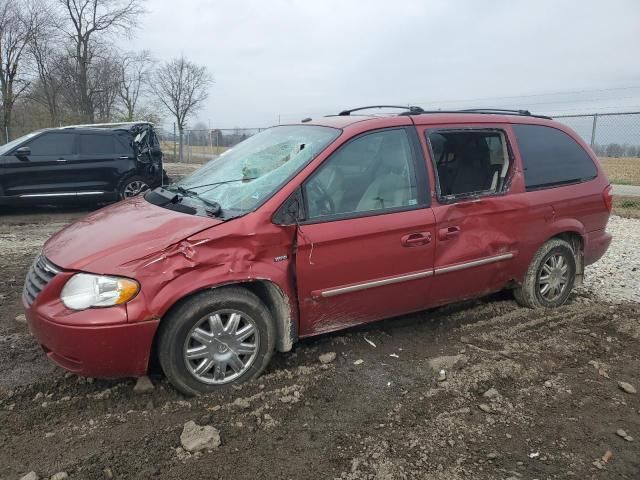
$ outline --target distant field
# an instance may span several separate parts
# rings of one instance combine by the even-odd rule
[[[640,197],[614,197],[613,212],[618,215],[623,217],[640,219]]]
[[[203,146],[189,146],[185,145],[184,148],[185,155],[189,148],[192,153],[204,154],[209,155],[217,155],[225,151],[229,147]],[[161,141],[161,147],[162,151],[166,154],[171,155],[173,154],[174,144],[170,141]],[[178,150],[178,146],[176,146],[176,153]]]
[[[600,157],[600,162],[608,177],[610,182],[613,184],[640,185],[640,158],[634,157],[618,158]]]

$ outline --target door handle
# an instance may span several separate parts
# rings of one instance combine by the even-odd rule
[[[119,156],[119,159],[129,159],[129,156],[125,156],[127,155],[123,156]]]
[[[438,233],[438,238],[439,240],[444,241],[454,238],[459,235],[460,231],[460,227],[456,226],[451,227],[441,228]]]
[[[406,247],[410,247],[419,246],[427,244],[431,242],[432,236],[431,232],[419,232],[417,233],[413,233],[406,235],[401,238],[401,242],[402,246]]]

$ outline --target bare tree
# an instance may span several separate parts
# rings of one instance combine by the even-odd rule
[[[155,72],[151,86],[160,101],[164,106],[175,118],[179,133],[179,160],[183,161],[183,133],[187,120],[200,108],[208,96],[208,88],[213,81],[205,66],[200,66],[189,61],[183,55],[161,65]]]
[[[33,35],[40,17],[37,13],[37,9],[33,4],[14,0],[5,0],[0,6],[0,96],[2,111],[0,118],[0,127],[3,133],[8,137],[8,131],[11,126],[12,112],[16,101],[29,85],[26,66],[26,49]]]
[[[91,89],[91,72],[96,56],[97,40],[106,34],[122,33],[128,35],[138,23],[139,17],[144,11],[141,5],[143,0],[58,0],[65,13],[65,19],[61,27],[70,39],[72,44],[72,56],[75,66],[74,81],[78,96],[78,112],[85,121],[93,122],[95,118],[95,100],[96,91]]]
[[[32,61],[36,80],[30,89],[29,94],[30,98],[46,107],[50,118],[50,125],[58,125],[61,119],[61,92],[65,84],[61,68],[64,64],[64,51],[61,37],[56,27],[58,21],[57,12],[49,5],[42,2],[36,2],[37,7],[40,17],[28,46],[28,51]]]
[[[125,54],[122,59],[122,66],[120,72],[120,82],[118,95],[122,104],[124,112],[124,120],[133,122],[140,109],[139,103],[144,95],[149,83],[150,77],[155,61],[152,56],[150,51],[145,50],[138,52],[129,52]]]

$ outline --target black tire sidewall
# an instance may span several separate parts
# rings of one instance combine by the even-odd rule
[[[212,291],[196,296],[182,305],[167,318],[162,321],[167,322],[160,333],[159,354],[160,363],[166,376],[175,387],[187,395],[194,395],[219,391],[224,388],[243,383],[257,377],[264,369],[268,363],[273,353],[275,345],[275,337],[273,325],[269,312],[266,308],[257,298],[247,291],[234,296],[235,292],[226,289],[222,292]],[[259,335],[259,345],[258,352],[251,366],[239,377],[233,381],[225,384],[213,385],[200,382],[188,371],[183,358],[183,349],[186,337],[195,323],[216,311],[225,309],[237,310],[253,320]]]
[[[536,267],[535,281],[533,285],[535,298],[542,307],[551,308],[557,307],[563,305],[567,300],[573,288],[575,280],[576,266],[574,254],[569,245],[557,245],[552,248],[541,258]],[[539,290],[539,284],[538,282],[543,266],[550,257],[557,254],[561,254],[569,267],[569,273],[568,282],[562,295],[553,301],[549,301],[542,296]]]

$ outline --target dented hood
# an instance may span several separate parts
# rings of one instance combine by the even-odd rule
[[[216,219],[171,211],[149,203],[141,196],[97,211],[59,231],[45,243],[44,254],[53,263],[65,269],[102,273],[116,272],[121,265],[162,250],[196,233],[221,223]]]

